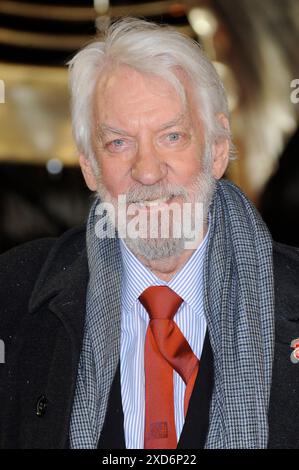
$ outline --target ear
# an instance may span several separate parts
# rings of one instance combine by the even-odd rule
[[[97,189],[97,179],[95,176],[90,159],[89,159],[82,154],[80,154],[79,159],[80,166],[86,183],[88,187],[91,191],[96,191]]]
[[[228,165],[229,159],[229,140],[226,138],[222,138],[217,141],[213,143],[212,149],[213,157],[213,175],[216,179],[220,179],[223,175]],[[228,118],[224,114],[220,113],[216,116],[222,126],[223,127],[228,130],[230,129]]]

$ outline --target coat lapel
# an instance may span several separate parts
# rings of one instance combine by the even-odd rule
[[[101,435],[98,444],[98,449],[125,449],[124,418],[122,403],[121,392],[120,369],[120,363],[117,368],[111,389],[104,423]]]
[[[208,331],[207,332],[205,338],[203,349],[200,361],[199,371],[195,382],[193,391],[191,396],[187,414],[177,448],[180,449],[204,449],[209,427],[209,414],[214,381],[213,353],[210,343]]]
[[[110,389],[119,359],[121,298],[121,258],[118,252],[118,239],[105,239],[99,241],[98,254],[100,261],[100,266],[91,278],[89,273],[84,230],[77,244],[75,240],[61,242],[49,258],[35,286],[30,303],[30,312],[36,324],[42,312],[48,311],[48,318],[55,316],[57,320],[55,324],[56,331],[52,332],[56,339],[50,358],[43,358],[44,369],[43,373],[47,375],[47,386],[38,387],[41,394],[46,396],[49,404],[46,418],[35,422],[33,441],[35,447],[43,447],[62,448],[68,446],[69,427],[76,384],[76,380],[83,339],[86,311],[86,296],[88,287],[96,297],[99,308],[98,315],[98,320],[101,325],[100,334],[97,338],[97,366],[100,373],[100,391],[99,396],[100,418],[100,434],[104,421]],[[50,416],[51,407],[51,422],[60,423],[55,426],[55,432],[48,435],[46,431],[42,432],[43,426]]]
[[[36,283],[29,305],[29,316],[26,320],[25,343],[24,352],[20,354],[22,362],[22,375],[28,378],[27,383],[28,396],[30,400],[22,401],[20,409],[21,423],[25,422],[25,426],[20,425],[20,447],[33,448],[68,448],[69,425],[76,382],[77,372],[83,337],[86,307],[85,302],[88,279],[88,270],[85,243],[85,229],[73,240],[62,240],[50,255]],[[46,402],[46,409],[39,416],[37,412],[38,403],[42,396]],[[38,366],[33,368],[33,355]],[[30,338],[31,346],[26,345]]]

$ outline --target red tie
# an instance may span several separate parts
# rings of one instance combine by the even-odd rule
[[[184,400],[184,411],[185,417],[199,366],[199,361],[192,351],[185,337],[173,320],[175,314],[183,300],[172,290],[166,286],[153,286],[146,289],[139,298],[140,301],[149,314],[150,320],[145,339],[145,426],[144,449],[176,449],[177,443],[174,409],[173,380],[173,370],[179,373],[186,385]]]

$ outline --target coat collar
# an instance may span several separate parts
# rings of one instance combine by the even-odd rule
[[[59,238],[50,252],[37,280],[33,289],[29,304],[29,313],[33,314],[37,313],[42,305],[47,302],[54,307],[58,304],[61,306],[70,306],[74,307],[80,297],[79,292],[84,294],[84,303],[85,301],[85,294],[89,277],[85,239],[86,227],[82,226],[68,231]]]
[[[64,234],[57,240],[48,257],[35,284],[29,303],[29,314],[34,315],[38,315],[45,308],[54,313],[62,323],[67,332],[70,339],[73,368],[73,374],[75,378],[82,345],[86,312],[86,294],[89,276],[87,258],[85,236],[86,230],[85,226],[73,229]]]

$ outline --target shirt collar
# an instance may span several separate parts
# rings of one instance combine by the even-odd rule
[[[150,286],[166,285],[172,289],[188,303],[195,312],[201,312],[200,303],[202,299],[203,271],[204,257],[206,250],[207,242],[209,234],[209,227],[202,242],[183,266],[169,282],[164,281],[160,279],[139,261],[137,257],[131,252],[122,239],[120,239],[120,245],[123,269],[122,284],[122,305],[124,312],[129,313],[143,291]]]

